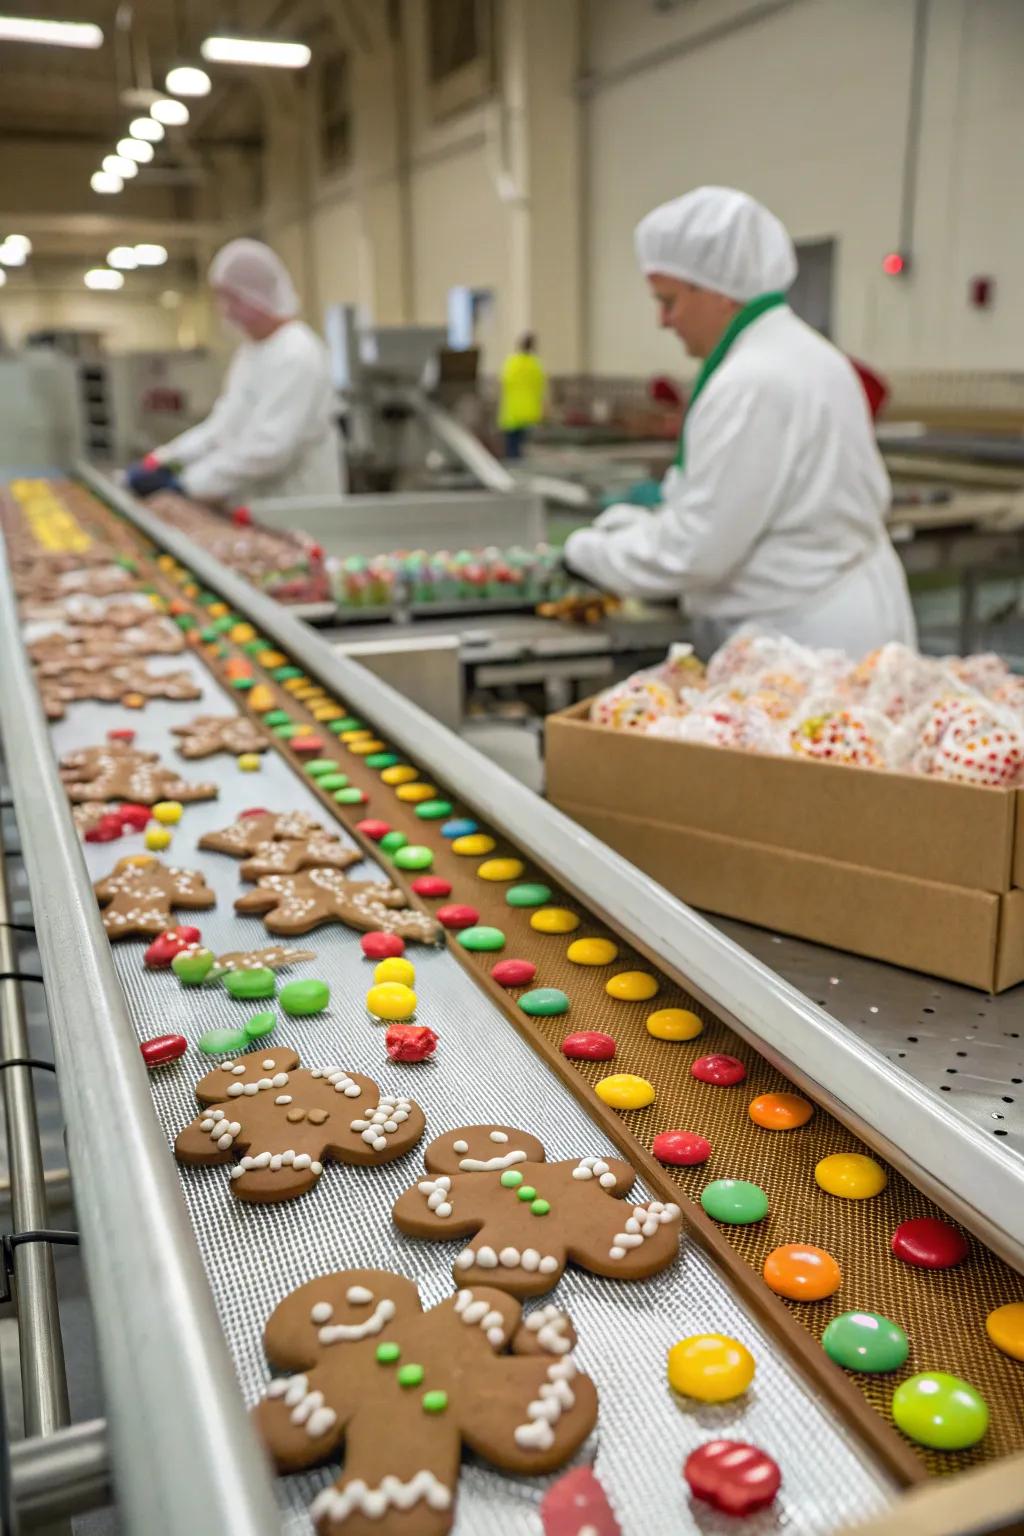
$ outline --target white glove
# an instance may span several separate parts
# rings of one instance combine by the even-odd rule
[[[605,532],[614,532],[634,525],[650,515],[645,509],[631,504],[619,503],[608,507],[593,520],[592,527]]]

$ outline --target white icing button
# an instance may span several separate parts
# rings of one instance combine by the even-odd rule
[[[539,1273],[549,1274],[555,1272],[559,1266],[559,1261],[553,1256],[545,1256],[540,1259],[539,1268]]]
[[[274,1060],[270,1059],[266,1059],[261,1063],[263,1071],[269,1071],[273,1070],[276,1064]]]
[[[468,1143],[464,1140],[455,1140],[453,1144],[453,1150],[457,1153],[462,1154],[468,1151]]]
[[[502,1249],[499,1255],[499,1261],[502,1266],[510,1268],[518,1267],[520,1263],[520,1251],[513,1247],[507,1247]]]
[[[499,1144],[507,1144],[509,1139],[507,1134],[501,1131],[495,1131],[489,1132],[489,1139],[493,1142]]]

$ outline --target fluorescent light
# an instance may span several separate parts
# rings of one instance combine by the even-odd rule
[[[300,43],[229,37],[214,36],[206,39],[201,46],[201,54],[206,61],[288,68],[303,68],[310,62],[311,50],[307,45]]]
[[[163,126],[158,122],[149,117],[141,117],[132,121],[129,128],[130,136],[137,140],[146,141],[157,143],[163,140],[165,133]]]
[[[98,268],[87,271],[84,275],[84,282],[87,287],[94,290],[117,290],[124,286],[124,278],[121,272],[104,268]]]
[[[26,253],[19,245],[12,245],[5,242],[0,244],[0,265],[8,267],[19,267],[25,264],[27,257]]]
[[[124,270],[134,270],[139,264],[135,250],[129,246],[118,246],[111,249],[107,254],[106,260],[109,267]]]
[[[22,17],[0,16],[0,41],[33,43],[67,47],[93,49],[101,47],[104,39],[102,29],[97,25],[90,23],[62,22]]]
[[[185,103],[172,98],[163,97],[154,101],[150,108],[150,116],[156,121],[167,126],[183,126],[188,123],[190,115],[189,110]]]
[[[173,96],[199,97],[208,95],[211,88],[210,78],[203,69],[191,66],[180,66],[169,71],[165,83],[166,90]]]
[[[3,243],[7,248],[21,250],[26,257],[31,255],[33,248],[31,240],[26,235],[11,233],[4,238]]]
[[[123,156],[139,163],[149,163],[154,158],[154,150],[150,143],[132,138],[126,138],[119,140],[116,147],[118,155]]]
[[[138,166],[135,161],[121,155],[111,154],[104,157],[102,164],[103,171],[118,177],[123,180],[135,177],[138,173]]]
[[[168,252],[162,245],[149,243],[139,243],[134,248],[134,255],[139,266],[159,266],[165,264],[168,258]]]
[[[101,194],[113,194],[120,193],[123,188],[123,178],[107,170],[101,170],[92,175],[90,184],[94,191]]]

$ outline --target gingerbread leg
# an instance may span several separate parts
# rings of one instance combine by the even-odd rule
[[[320,1536],[434,1536],[445,1536],[453,1522],[461,1448],[458,1422],[450,1412],[432,1413],[423,1410],[418,1391],[410,1391],[408,1402],[402,1405],[396,1420],[392,1408],[370,1413],[371,1402],[351,1424],[346,1441],[344,1470],[334,1486],[323,1491],[312,1504],[310,1511]]]

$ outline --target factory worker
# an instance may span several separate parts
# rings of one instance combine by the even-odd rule
[[[759,623],[809,645],[839,648],[856,657],[891,640],[914,645],[915,627],[904,574],[883,527],[892,489],[873,437],[864,391],[849,360],[793,313],[784,298],[798,271],[794,246],[785,228],[766,208],[737,190],[704,186],[653,210],[636,226],[636,253],[658,307],[661,326],[673,330],[701,365],[691,393],[675,463],[662,482],[662,506],[653,512],[626,505],[609,507],[592,526],[573,532],[565,547],[570,570],[615,594],[655,600],[684,599],[699,650],[708,655],[744,622]]]
[[[207,419],[158,449],[128,471],[128,484],[140,496],[172,486],[199,500],[234,505],[256,498],[340,494],[340,438],[333,421],[334,405],[325,346],[297,315],[299,303],[288,269],[268,246],[251,239],[236,239],[221,249],[209,268],[209,281],[223,315],[244,337],[231,360],[221,395]]]

